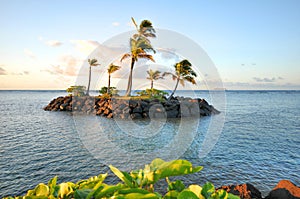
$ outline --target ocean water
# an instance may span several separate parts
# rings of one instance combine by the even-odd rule
[[[117,167],[124,168],[140,167],[156,157],[171,159],[175,157],[190,160],[193,164],[205,166],[203,170],[196,174],[180,177],[186,184],[196,183],[203,184],[209,180],[217,186],[247,182],[253,184],[265,195],[282,179],[288,179],[300,187],[300,91],[225,91],[226,107],[215,107],[222,111],[221,115],[187,120],[116,121],[94,116],[76,115],[66,112],[50,112],[42,110],[53,98],[67,94],[61,91],[0,91],[0,197],[25,194],[26,190],[34,188],[38,183],[47,181],[57,175],[60,182],[67,181],[75,182],[81,179],[107,172],[113,176],[106,165],[111,164]],[[208,91],[179,91],[176,95],[185,96],[196,96],[204,98],[211,104],[214,99]],[[108,177],[107,183],[116,182],[116,177]],[[212,121],[222,122],[222,126]],[[222,128],[214,128],[215,124]]]

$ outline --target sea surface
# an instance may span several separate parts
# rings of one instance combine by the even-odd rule
[[[168,159],[175,157],[189,160],[195,165],[205,166],[203,170],[196,174],[180,177],[186,184],[196,183],[201,185],[208,181],[212,182],[217,186],[241,183],[251,183],[261,191],[264,196],[282,179],[288,179],[300,187],[300,91],[225,91],[225,107],[214,106],[223,113],[215,116],[186,120],[117,121],[94,116],[76,115],[66,112],[49,112],[42,109],[55,97],[67,95],[64,91],[0,91],[0,197],[26,194],[27,189],[33,189],[38,183],[45,182],[57,175],[59,182],[68,181],[75,181],[108,172],[109,176],[106,182],[113,183],[118,180],[109,171],[108,165],[111,164],[124,170],[134,167],[138,168],[157,157]],[[208,102],[214,105],[211,93],[207,91],[177,91],[177,95],[205,98]]]

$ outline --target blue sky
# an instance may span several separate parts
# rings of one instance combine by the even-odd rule
[[[226,89],[300,89],[300,25],[300,1],[294,0],[281,1],[277,0],[219,1],[169,1],[115,1],[60,1],[0,0],[0,7],[0,89],[64,89],[74,84],[85,59],[96,47],[112,37],[128,31],[134,30],[130,18],[133,17],[139,22],[144,19],[151,20],[155,28],[175,31],[191,39],[203,48],[214,63]],[[203,85],[204,79],[198,78],[199,85]],[[101,72],[101,70],[95,69],[93,73]],[[117,76],[114,81],[119,81]],[[206,88],[199,86],[200,89]]]

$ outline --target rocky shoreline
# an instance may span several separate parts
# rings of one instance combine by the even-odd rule
[[[212,115],[221,113],[211,105],[207,104],[209,103],[203,99],[198,98],[196,99],[180,97],[175,97],[168,101],[161,101],[157,99],[140,99],[134,98],[130,99],[126,99],[119,97],[107,98],[103,98],[100,96],[86,96],[80,97],[68,96],[63,97],[59,97],[54,99],[43,109],[49,111],[67,111],[80,112],[88,114],[93,114],[109,118],[131,119],[152,118],[170,118],[193,117],[199,117]]]
[[[300,199],[300,187],[298,187],[294,184],[288,180],[282,180],[278,182],[278,183],[273,189],[264,199]],[[238,196],[242,199],[263,199],[261,192],[251,184],[247,183],[245,184],[224,186],[222,186],[216,189],[223,189],[228,192]]]

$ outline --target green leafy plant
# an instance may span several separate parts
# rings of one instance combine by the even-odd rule
[[[223,190],[215,190],[213,184],[207,183],[202,187],[198,185],[191,185],[186,188],[182,181],[178,180],[174,182],[169,181],[169,177],[190,174],[201,171],[203,167],[199,166],[194,167],[188,160],[175,160],[167,162],[161,159],[154,159],[149,165],[145,165],[144,169],[135,170],[128,173],[129,172],[122,171],[111,165],[109,166],[111,170],[122,182],[115,185],[109,185],[104,182],[108,174],[101,174],[85,180],[81,180],[76,183],[68,182],[57,184],[57,177],[55,177],[49,181],[47,185],[42,183],[38,184],[34,189],[27,191],[26,195],[22,197],[16,197],[14,198],[37,199],[100,199],[148,199],[227,199],[238,199],[239,197],[228,193]],[[163,196],[159,193],[154,191],[154,184],[162,179],[166,179],[168,185],[167,190],[168,192]],[[5,197],[8,199],[13,199],[13,197]]]
[[[161,101],[165,99],[168,94],[167,92],[155,89],[151,88],[153,89],[149,89],[143,90],[139,92],[136,93],[140,96],[146,96],[153,99],[157,99],[161,100]]]
[[[84,86],[71,86],[65,90],[67,91],[65,92],[68,92],[70,96],[80,96],[78,97],[82,96],[85,96],[85,91],[86,87]]]
[[[108,94],[108,87],[102,87],[99,91],[99,93],[102,95],[98,97],[105,99],[109,99],[113,96],[119,96],[118,93],[118,89],[117,91],[116,87],[110,87],[110,90]]]

